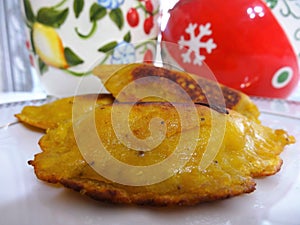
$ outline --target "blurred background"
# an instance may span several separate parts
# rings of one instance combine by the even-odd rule
[[[21,1],[17,0],[1,0],[0,3],[0,92],[26,92],[41,91],[35,89],[39,87],[37,77],[33,70],[31,70],[29,59],[29,55],[26,46],[26,40],[23,17],[21,11],[20,5]]]
[[[32,93],[43,94],[36,71],[30,66],[30,60],[28,51],[26,48],[26,39],[23,14],[22,15],[20,5],[23,2],[19,0],[0,0],[0,93],[4,94],[13,92],[26,93]],[[161,1],[162,12],[166,12],[168,8],[172,7],[177,0],[173,0],[171,1]],[[300,101],[300,83],[297,89],[290,95],[288,99]]]

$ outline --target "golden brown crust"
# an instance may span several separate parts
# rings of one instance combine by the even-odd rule
[[[183,91],[189,95],[191,99],[195,102],[205,103],[222,106],[235,110],[253,120],[258,122],[259,110],[249,97],[241,92],[207,79],[195,75],[180,71],[166,69],[148,64],[137,64],[121,65],[115,65],[111,66],[111,71],[108,70],[109,66],[105,66],[103,73],[102,66],[96,67],[93,72],[96,76],[100,78],[107,89],[109,91],[121,102],[124,98],[127,101],[135,101],[135,92],[123,95],[119,95],[122,89],[128,84],[141,78],[147,78],[147,81],[142,85],[146,88],[148,85],[151,89],[155,88],[161,96],[165,96],[164,90],[175,90],[175,84],[181,85],[182,89],[177,91]],[[151,79],[160,78],[161,79],[158,83],[157,88]],[[142,100],[145,101],[153,101],[154,97]],[[164,85],[169,88],[160,88]],[[168,82],[173,80],[174,84]],[[167,78],[165,80],[161,78]],[[178,93],[180,96],[182,93]],[[163,99],[157,99],[160,101]]]
[[[60,124],[57,128],[48,130],[46,135],[42,137],[39,143],[43,151],[35,155],[34,159],[28,162],[33,166],[37,177],[42,180],[52,183],[59,183],[65,186],[97,200],[115,203],[164,206],[179,205],[192,205],[204,202],[222,199],[250,192],[255,190],[255,183],[252,177],[259,177],[274,174],[279,170],[282,162],[279,156],[287,144],[293,143],[294,139],[281,130],[273,130],[256,123],[234,111],[229,110],[229,114],[221,114],[201,105],[196,105],[197,111],[201,119],[200,135],[197,141],[197,146],[192,156],[182,169],[178,171],[171,177],[161,182],[142,186],[131,186],[108,180],[94,170],[91,165],[102,164],[101,157],[98,162],[93,156],[93,161],[84,159],[76,142],[73,125],[70,121]],[[149,132],[146,125],[153,118],[162,118],[168,129],[166,134],[166,138],[157,148],[150,152],[145,152],[142,157],[137,152],[123,146],[116,138],[111,122],[111,104],[95,108],[95,122],[98,135],[111,154],[116,158],[131,165],[151,165],[166,158],[176,145],[181,131],[179,119],[170,103],[154,102],[151,103],[138,103],[132,108],[130,118],[131,128],[139,138],[145,138]],[[212,114],[226,119],[226,128],[219,151],[214,160],[204,171],[199,170],[199,163],[208,143],[212,121]],[[80,132],[80,138],[83,134],[89,136],[90,125],[84,123],[90,119],[86,116],[79,120],[84,132]],[[125,103],[114,104],[116,110],[122,111],[129,106]],[[187,129],[182,133],[187,133],[195,127],[195,123],[189,123]],[[185,152],[181,152],[180,157],[185,156]],[[187,108],[182,104],[177,107]],[[94,149],[91,145],[90,152]]]
[[[207,195],[200,195],[196,193],[182,193],[177,195],[171,194],[158,195],[157,193],[148,193],[142,192],[133,194],[126,192],[126,189],[122,188],[117,188],[113,185],[102,182],[96,180],[80,179],[63,179],[59,182],[64,186],[88,196],[98,201],[102,201],[106,202],[122,204],[131,204],[153,206],[188,206],[195,205],[201,203],[225,199],[238,195],[242,193],[252,193],[255,189],[255,182],[252,180],[248,180],[243,184],[236,187],[232,187],[226,191],[224,191],[217,193],[207,193]]]

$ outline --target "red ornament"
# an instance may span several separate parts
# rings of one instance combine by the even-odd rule
[[[181,0],[173,9],[169,11],[170,15],[166,28],[162,32],[162,40],[178,44],[178,45],[170,47],[166,46],[166,49],[170,56],[186,71],[201,75],[201,65],[206,63],[210,68],[219,82],[244,92],[250,95],[273,97],[287,97],[296,86],[299,79],[299,71],[297,58],[291,45],[286,35],[269,8],[262,0],[232,0],[228,1],[212,0]]]

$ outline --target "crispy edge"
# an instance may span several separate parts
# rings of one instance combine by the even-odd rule
[[[95,180],[70,178],[66,179],[60,179],[59,182],[61,184],[65,187],[71,189],[89,197],[95,200],[99,201],[122,204],[146,205],[149,206],[190,206],[202,203],[225,199],[246,193],[250,193],[254,191],[256,184],[253,179],[250,179],[245,183],[241,186],[239,185],[234,188],[231,188],[223,192],[215,193],[210,193],[204,196],[196,193],[184,193],[177,195],[170,194],[160,195],[154,193],[148,192],[144,192],[133,194],[128,193],[125,189],[117,188],[112,185],[114,184],[108,184],[104,182],[100,182]]]
[[[43,130],[46,130],[50,128],[55,128],[62,122],[72,118],[61,118],[57,117],[55,122],[54,122],[50,120],[38,120],[34,118],[33,117],[28,111],[37,110],[41,110],[44,106],[45,110],[52,111],[50,108],[55,107],[57,102],[61,102],[64,101],[69,104],[70,108],[68,109],[71,111],[73,106],[74,100],[75,99],[82,99],[88,101],[91,99],[97,99],[97,104],[110,104],[114,101],[114,97],[110,94],[85,94],[87,95],[73,96],[59,99],[52,102],[48,103],[38,106],[25,106],[20,113],[13,115],[21,122],[27,124],[34,127],[39,128]]]

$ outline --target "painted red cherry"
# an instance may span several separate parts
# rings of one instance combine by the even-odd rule
[[[154,20],[153,16],[149,16],[149,17],[145,19],[144,24],[144,31],[147,35],[148,34],[150,33],[152,28],[153,28],[154,24]]]
[[[143,58],[143,62],[148,63],[152,63],[154,58],[153,59],[153,54],[151,50],[149,49],[147,49],[145,53]]]
[[[153,5],[151,0],[144,0],[145,6],[145,8],[146,12],[151,13],[153,12]]]
[[[128,11],[126,16],[128,23],[131,27],[134,27],[138,25],[139,21],[139,15],[136,8],[130,8]]]
[[[286,35],[269,8],[262,0],[233,0],[229,1],[209,0],[181,0],[173,9],[169,11],[170,17],[165,28],[162,32],[162,40],[178,44],[178,45],[166,48],[170,56],[184,69],[189,72],[197,74],[201,73],[201,65],[205,63],[209,66],[219,82],[240,90],[251,95],[273,97],[287,97],[296,86],[299,79],[299,71],[297,58],[291,45]]]

